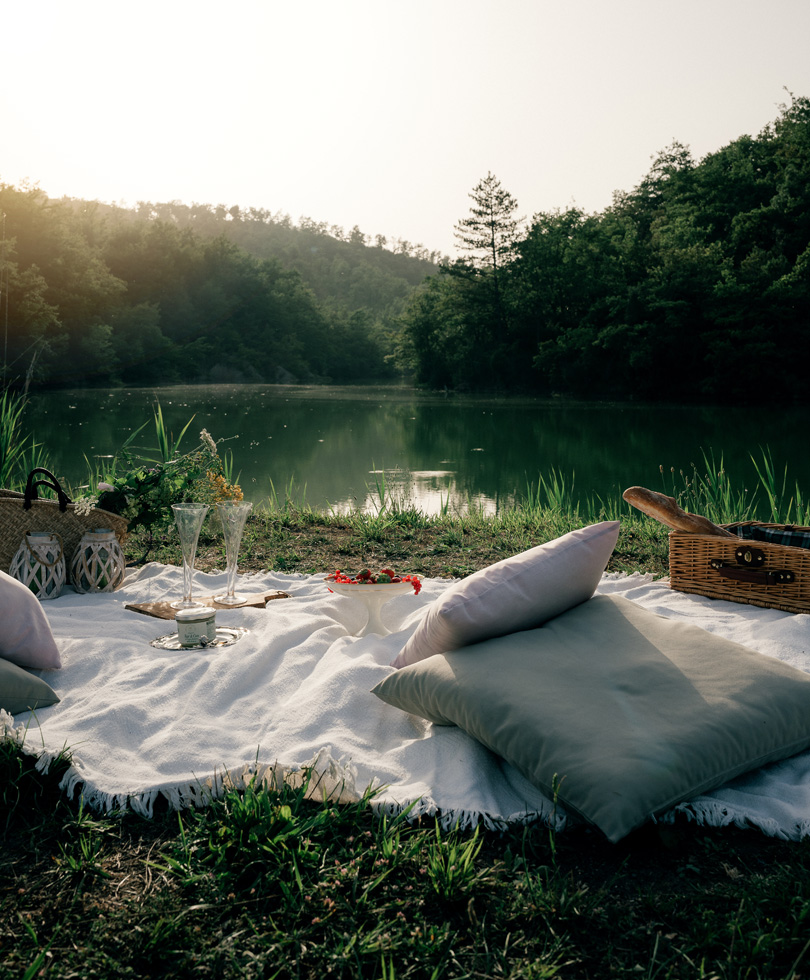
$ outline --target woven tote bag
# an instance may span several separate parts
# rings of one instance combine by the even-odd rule
[[[85,513],[78,513],[75,505],[69,498],[54,475],[46,469],[36,468],[29,473],[24,494],[0,488],[0,568],[7,573],[12,560],[23,540],[25,533],[31,531],[46,531],[59,534],[63,542],[65,559],[69,562],[85,531],[91,529],[108,528],[114,532],[119,542],[123,543],[126,537],[127,521],[121,516],[96,507]],[[56,494],[56,499],[41,498],[38,494],[38,487],[47,487]]]

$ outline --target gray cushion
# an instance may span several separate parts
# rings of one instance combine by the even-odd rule
[[[19,713],[51,705],[57,703],[60,699],[48,684],[36,675],[4,659],[0,659],[0,709],[5,710],[13,715]]]
[[[455,724],[512,764],[550,797],[558,786],[558,799],[617,841],[650,818],[747,771],[810,748],[810,675],[690,624],[663,618],[622,597],[596,596],[538,628],[492,639],[427,659],[393,672],[373,690],[385,702],[439,724]]]

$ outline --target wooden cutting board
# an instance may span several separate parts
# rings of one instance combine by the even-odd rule
[[[268,602],[278,599],[290,598],[290,594],[280,591],[269,591],[271,592],[252,594],[247,596],[245,601],[237,605],[227,605],[216,602],[213,596],[201,597],[195,597],[195,601],[215,609],[226,610],[244,608],[265,608]],[[174,620],[176,611],[171,604],[172,600],[162,600],[158,601],[136,604],[127,604],[124,608],[143,614],[166,620]]]

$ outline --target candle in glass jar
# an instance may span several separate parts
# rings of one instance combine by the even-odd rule
[[[194,647],[203,646],[214,642],[216,635],[215,609],[207,607],[201,608],[178,609],[175,615],[179,640],[181,647]]]

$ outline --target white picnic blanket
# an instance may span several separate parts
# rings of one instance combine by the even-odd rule
[[[22,740],[26,750],[39,756],[43,769],[66,748],[73,758],[63,786],[99,810],[130,807],[148,816],[161,795],[175,808],[206,802],[229,785],[241,786],[252,777],[275,779],[309,768],[318,776],[318,788],[346,800],[359,798],[369,786],[377,790],[374,803],[393,812],[414,803],[413,814],[436,814],[445,826],[468,825],[481,818],[490,827],[540,818],[564,826],[568,818],[513,768],[458,729],[431,725],[386,704],[370,694],[430,603],[450,583],[426,579],[421,594],[393,597],[381,614],[393,633],[355,637],[366,621],[363,603],[328,592],[322,576],[263,574],[239,577],[239,589],[256,593],[280,588],[292,597],[269,602],[266,609],[218,610],[217,626],[244,626],[250,631],[230,647],[175,652],[153,648],[149,641],[174,631],[174,624],[125,609],[125,605],[176,597],[182,592],[182,570],[153,563],[127,575],[123,588],[112,594],[79,595],[69,591],[43,604],[62,654],[63,669],[41,674],[62,698],[60,704],[16,717],[7,733]],[[810,617],[672,592],[665,581],[642,575],[605,575],[597,591],[622,595],[659,614],[688,621],[810,672]],[[810,752],[745,776],[679,807],[701,823],[760,827],[767,834],[795,839],[810,833]],[[224,586],[226,576],[195,573],[196,594],[214,594]]]

